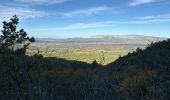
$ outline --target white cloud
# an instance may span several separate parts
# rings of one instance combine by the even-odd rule
[[[160,15],[152,16],[147,16],[137,17],[134,19],[143,20],[151,20],[164,19],[170,19],[170,14],[164,14]]]
[[[131,0],[131,3],[130,1],[129,6],[135,6],[145,4],[156,2],[156,0]]]
[[[165,23],[170,22],[170,14],[161,14],[163,15],[149,16],[142,16],[131,19],[133,20],[125,21],[121,21],[115,22],[113,23],[122,24],[142,24],[157,23]]]
[[[32,18],[41,17],[48,15],[44,12],[40,11],[38,11],[33,9],[25,8],[12,7],[2,6],[0,4],[0,30],[1,30],[3,25],[2,22],[5,21],[9,21],[13,15],[17,15],[20,19],[21,21]]]
[[[13,15],[17,15],[20,19],[21,17],[21,20],[29,19],[30,18],[41,17],[46,15],[46,13],[41,11],[38,11],[34,9],[27,8],[13,7],[1,6],[0,4],[0,14],[1,18],[0,16],[0,22],[4,21],[5,20],[9,20]]]
[[[62,27],[55,28],[51,28],[39,29],[42,30],[55,30],[53,31],[58,30],[62,30],[60,31],[65,30],[72,30],[85,29],[96,28],[107,27],[112,26],[112,21],[105,21],[103,22],[86,23],[77,23],[69,25]]]
[[[55,4],[64,3],[72,0],[14,0],[22,3],[25,3],[35,5],[46,5]]]
[[[63,13],[58,13],[61,15],[67,17],[72,17],[83,16],[87,16],[100,13],[111,9],[110,7],[102,6],[98,6],[100,7],[95,7],[84,9],[77,10],[69,12]]]
[[[101,22],[85,23],[77,23],[69,25],[68,25],[61,27],[44,28],[42,29],[32,29],[35,30],[39,30],[50,31],[48,30],[53,31],[60,31],[75,30],[90,29],[99,28],[110,27],[122,24],[140,24],[138,25],[143,24],[162,23],[169,23],[170,21],[170,14],[162,14],[164,15],[151,16],[147,16],[137,17],[130,20],[126,20],[114,21],[107,21]]]
[[[170,18],[169,19],[148,19],[148,20],[132,20],[132,21],[124,21],[124,22],[122,22],[123,24],[149,24],[149,23],[164,23],[165,22],[166,23],[166,22],[170,22]],[[121,22],[120,23],[121,23]]]

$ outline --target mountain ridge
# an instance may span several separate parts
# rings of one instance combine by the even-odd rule
[[[90,37],[93,38],[105,38],[112,39],[110,38],[117,39],[136,39],[149,38],[164,38],[164,37],[148,36],[144,35],[130,34],[128,35],[94,35]],[[165,39],[166,39],[167,38],[165,38]]]
[[[81,37],[65,38],[61,39],[53,38],[37,38],[35,39],[39,42],[76,42],[91,41],[97,41],[112,40],[144,40],[155,41],[159,41],[167,39],[168,38],[163,37],[147,36],[143,35],[139,35],[131,34],[133,35],[129,34],[131,35],[95,35],[88,38]]]

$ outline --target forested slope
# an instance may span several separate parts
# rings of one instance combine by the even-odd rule
[[[114,62],[106,66],[109,67],[109,71],[113,76],[115,80],[116,85],[116,89],[120,94],[122,99],[131,99],[136,100],[140,99],[159,100],[168,100],[170,99],[169,95],[170,91],[170,40],[167,40],[163,41],[150,44],[146,49],[142,50],[143,49],[138,49],[134,52],[133,53],[129,53],[127,56],[121,57]]]
[[[169,68],[170,64],[170,39],[165,41],[159,42],[150,45],[144,50],[138,49],[134,52],[130,53],[126,56],[120,58],[114,62],[108,65],[104,66],[98,65],[94,60],[93,64],[87,64],[82,62],[72,61],[68,61],[63,59],[55,58],[44,58],[40,55],[29,56],[21,55],[20,56],[10,50],[5,50],[1,49],[0,58],[0,72],[1,76],[0,83],[0,97],[4,100],[19,100],[17,99],[26,100],[169,100],[170,86],[170,72]]]
[[[22,29],[18,31],[16,30],[16,26],[19,20],[15,15],[10,22],[4,22],[4,29],[0,38],[0,99],[3,100],[170,100],[170,39],[159,42],[151,43],[145,50],[139,49],[123,57],[118,58],[116,61],[105,66],[99,65],[95,60],[91,65],[83,62],[73,61],[64,60],[66,59],[48,57],[44,58],[41,54],[38,53],[31,56],[26,55],[26,51],[30,43],[34,42],[34,38],[29,38],[24,30]]]

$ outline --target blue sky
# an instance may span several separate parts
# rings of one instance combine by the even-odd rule
[[[37,38],[60,38],[81,37],[89,37],[93,35],[110,34],[116,35],[131,34],[135,34],[152,36],[165,37],[170,37],[170,0],[0,0],[0,21],[9,20],[12,15],[16,14],[20,19],[20,23],[18,27],[26,30],[28,34]],[[0,24],[0,29],[2,29],[2,24]]]

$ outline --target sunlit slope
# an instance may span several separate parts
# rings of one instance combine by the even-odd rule
[[[48,57],[55,57],[64,58],[68,60],[82,61],[85,62],[91,63],[95,60],[97,60],[97,62],[104,65],[109,63],[117,59],[118,57],[126,55],[129,51],[130,52],[134,51],[137,47],[142,48],[143,48],[152,42],[159,41],[165,39],[165,38],[152,37],[139,35],[117,35],[115,36],[111,35],[105,36],[107,35],[101,35],[99,36],[94,36],[90,38],[79,38],[59,39],[47,39],[49,38],[38,39],[36,40],[38,41],[33,44],[32,44],[28,51],[28,55],[32,55],[38,52],[42,54],[43,56]]]
[[[165,40],[163,41],[150,44],[146,49],[142,50],[143,49],[138,49],[132,53],[130,53],[127,55],[123,57],[121,57],[115,61],[107,65],[106,67],[110,73],[109,74],[114,77],[115,88],[116,90],[119,94],[121,99],[124,98],[130,98],[133,100],[139,100],[136,98],[143,98],[149,100],[169,100],[170,98],[169,94],[170,92],[170,42],[170,38],[169,40]]]

